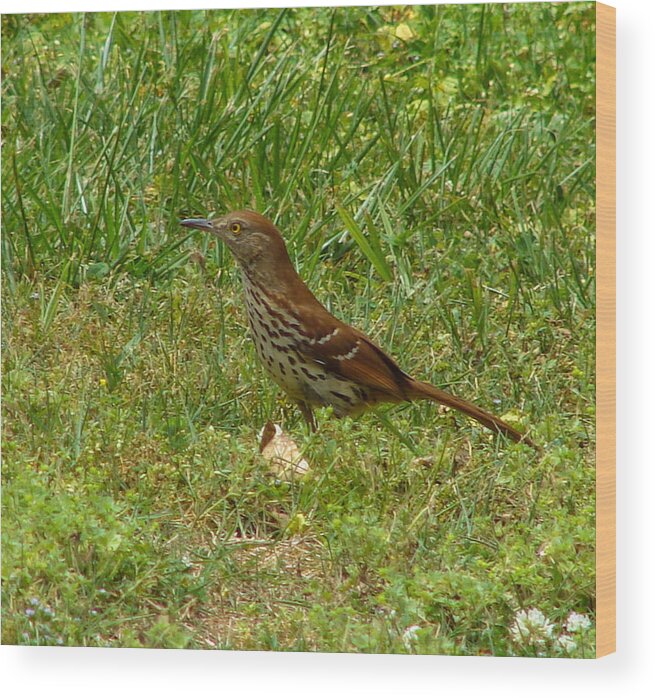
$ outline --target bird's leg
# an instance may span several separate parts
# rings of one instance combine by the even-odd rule
[[[308,403],[299,400],[298,405],[300,410],[305,420],[309,426],[311,432],[315,432],[317,428],[315,417],[311,408]]]

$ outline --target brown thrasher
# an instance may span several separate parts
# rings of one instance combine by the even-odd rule
[[[258,356],[277,384],[296,402],[312,430],[317,429],[312,406],[332,406],[337,417],[354,416],[379,403],[391,403],[427,399],[461,411],[490,429],[533,446],[529,438],[494,415],[469,402],[409,376],[380,348],[364,334],[334,317],[315,297],[294,269],[281,234],[271,221],[252,211],[236,211],[216,219],[184,219],[181,225],[212,233],[227,245],[239,263],[243,282],[248,320]]]

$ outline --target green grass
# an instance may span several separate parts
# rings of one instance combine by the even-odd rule
[[[594,617],[595,494],[595,42],[592,3],[511,5],[3,16],[2,166],[3,416],[2,639],[3,643],[470,654],[592,656],[594,628],[575,634],[576,647],[511,634],[517,611],[538,608],[554,625],[557,638],[572,611]],[[363,329],[418,377],[446,387],[529,429],[544,453],[493,438],[475,424],[427,404],[401,406],[341,422],[320,411],[320,431],[311,436],[259,366],[246,333],[238,273],[226,249],[178,226],[180,217],[216,213],[250,207],[277,221],[302,276],[335,314]],[[279,483],[258,454],[257,433],[270,416],[281,422],[305,449],[312,471],[301,482]]]

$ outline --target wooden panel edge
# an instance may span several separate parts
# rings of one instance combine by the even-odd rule
[[[596,141],[597,151],[596,174],[597,275],[596,399],[597,409],[596,486],[596,565],[597,625],[596,656],[600,657],[616,651],[616,132],[616,9],[596,2]]]

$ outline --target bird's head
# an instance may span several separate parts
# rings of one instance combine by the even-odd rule
[[[186,227],[198,229],[215,235],[227,245],[239,263],[247,272],[256,270],[263,271],[267,268],[276,268],[279,264],[289,260],[284,241],[279,231],[272,222],[260,214],[250,211],[243,210],[229,213],[224,216],[212,220],[199,218],[183,219],[180,224]]]

